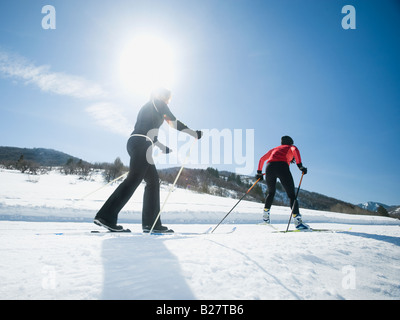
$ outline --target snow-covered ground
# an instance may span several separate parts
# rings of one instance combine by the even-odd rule
[[[173,191],[162,215],[163,223],[177,231],[175,235],[153,236],[140,234],[142,185],[120,215],[120,223],[134,231],[132,234],[91,234],[86,231],[102,230],[91,222],[96,212],[117,185],[108,186],[86,197],[82,198],[103,185],[100,175],[95,175],[92,181],[84,181],[75,176],[64,176],[56,172],[38,176],[29,176],[16,171],[0,170],[0,299],[247,299],[400,299],[400,221],[391,218],[350,215],[301,209],[304,220],[314,228],[325,228],[344,231],[329,233],[276,233],[268,226],[258,225],[264,204],[242,201],[213,235],[185,235],[178,232],[199,232],[216,225],[237,201],[178,189]],[[290,208],[273,206],[271,220],[281,230],[286,229]],[[169,186],[163,186],[161,202],[165,199]],[[238,228],[233,234],[223,234],[233,226]]]

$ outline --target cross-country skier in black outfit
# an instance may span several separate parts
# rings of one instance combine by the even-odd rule
[[[168,104],[171,98],[171,92],[163,87],[153,92],[150,101],[145,104],[139,112],[134,130],[131,135],[127,143],[127,150],[130,156],[130,169],[127,177],[114,192],[104,204],[97,214],[94,220],[95,224],[102,226],[114,232],[125,232],[130,230],[117,225],[118,214],[129,200],[143,179],[146,183],[143,200],[142,219],[142,224],[143,232],[149,232],[160,210],[160,192],[159,177],[152,158],[152,149],[155,144],[164,153],[172,152],[169,148],[160,143],[157,139],[158,130],[164,121],[167,121],[169,125],[179,131],[183,131],[197,139],[201,139],[202,131],[195,131],[190,129],[176,118],[169,109]],[[154,232],[163,233],[174,232],[161,224],[161,217],[157,221],[153,230]]]

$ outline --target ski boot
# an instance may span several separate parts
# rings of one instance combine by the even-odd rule
[[[122,226],[114,224],[109,222],[104,219],[100,218],[95,218],[93,222],[97,225],[103,227],[107,229],[111,232],[132,232],[128,229],[124,229]]]
[[[270,224],[270,209],[264,208],[263,219],[264,224]]]
[[[299,214],[295,215],[293,215],[293,218],[294,224],[297,230],[303,230],[310,229],[310,228],[307,224],[303,223],[302,218],[303,217]]]
[[[174,231],[165,226],[155,226],[153,230],[152,229],[152,233],[156,233],[157,234],[162,233],[160,234],[174,233]],[[143,226],[143,232],[145,233],[149,233],[152,227],[153,226]]]

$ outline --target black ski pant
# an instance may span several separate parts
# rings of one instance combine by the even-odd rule
[[[104,204],[97,214],[95,218],[102,218],[112,224],[116,224],[118,219],[118,214],[130,199],[137,188],[144,179],[146,183],[143,200],[142,217],[142,227],[151,227],[153,224],[160,210],[160,187],[158,174],[152,158],[152,144],[147,138],[139,136],[131,136],[127,143],[127,149],[130,156],[130,169],[127,177],[117,188]],[[155,226],[155,228],[162,226],[160,217]]]
[[[297,201],[295,201],[295,188],[293,178],[289,168],[289,165],[285,162],[271,162],[267,164],[266,171],[266,181],[268,188],[268,193],[265,202],[265,208],[270,210],[276,191],[276,187],[277,177],[280,181],[285,190],[290,201],[290,206],[292,209],[294,204],[293,216],[299,214],[299,209]]]

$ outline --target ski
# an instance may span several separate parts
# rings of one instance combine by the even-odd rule
[[[107,230],[102,230],[82,231],[60,232],[36,233],[36,235],[54,235],[58,236],[73,235],[107,235],[130,236],[143,236],[147,235],[152,236],[154,235],[159,236],[173,236],[173,235],[177,236],[200,235],[206,235],[211,234],[212,227],[209,227],[208,229],[202,232],[182,232],[166,233],[162,233],[152,232],[151,234],[140,232],[128,232],[130,231],[115,232]],[[212,233],[215,234],[228,234],[232,233],[237,229],[234,226],[231,230],[224,232]]]
[[[183,235],[181,236],[194,235],[198,235],[219,234],[230,234],[236,231],[237,228],[235,227],[225,232],[223,232],[211,233],[212,227],[209,227],[208,229],[202,232],[183,232],[163,233],[153,232],[149,235],[166,236],[172,236],[177,235],[175,236]],[[92,231],[92,234],[119,234],[120,232],[100,231]],[[131,233],[126,233],[127,235],[131,234],[148,235],[150,234],[146,233],[135,233],[129,232]]]
[[[182,232],[164,233],[153,232],[149,235],[202,235],[209,234],[212,228],[210,226],[206,231],[202,232]]]
[[[273,232],[275,233],[284,233],[301,232],[326,232],[328,231],[323,231],[319,229],[314,229],[316,230],[309,228],[311,229],[300,229],[286,230],[288,231],[284,230],[277,230]]]
[[[35,235],[39,236],[48,235],[62,236],[66,236],[71,235],[69,236],[78,235],[97,235],[112,234],[131,235],[141,235],[141,233],[130,232],[126,231],[122,232],[114,232],[106,230],[102,231],[95,230],[91,231],[74,231],[56,232],[52,232],[36,233]]]
[[[285,231],[283,230],[277,230],[273,232],[276,233],[280,233],[297,232],[323,232],[330,233],[343,232],[350,231],[351,229],[350,227],[348,230],[344,230],[326,229],[321,229],[311,228],[309,229],[297,229]]]
[[[236,231],[236,229],[238,228],[234,227],[230,230],[225,232],[217,232],[212,234],[230,234]],[[211,227],[210,229],[212,229]]]
[[[280,230],[275,226],[272,224],[262,222],[257,224],[257,225],[261,225],[270,227],[270,228],[274,229],[273,233],[278,233],[297,232],[325,232],[329,233],[342,232],[350,231],[352,229],[350,228],[346,230],[330,229],[329,229],[309,228],[311,229],[295,229],[286,231],[284,230]]]

